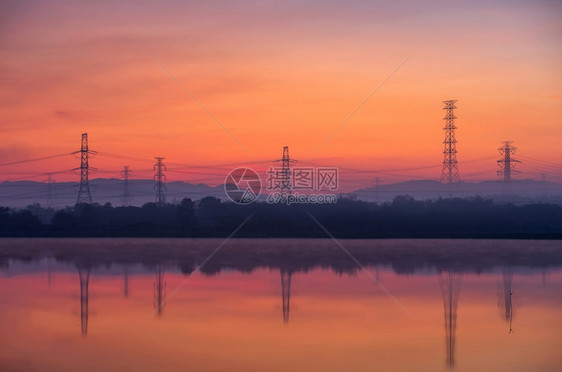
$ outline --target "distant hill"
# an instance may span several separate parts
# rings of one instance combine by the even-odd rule
[[[556,183],[527,179],[525,180],[513,180],[508,188],[503,181],[485,181],[477,183],[461,182],[449,185],[431,180],[420,180],[384,185],[356,190],[352,194],[360,200],[384,202],[392,200],[398,195],[409,195],[419,200],[445,198],[450,196],[463,198],[468,197],[480,196],[498,201],[508,200],[515,202],[546,202],[562,204],[562,185]]]
[[[45,206],[49,205],[47,184],[39,182],[30,181],[6,182],[0,183],[0,206],[19,208],[35,203]],[[224,186],[213,187],[203,184],[194,184],[183,182],[168,182],[166,186],[166,194],[168,202],[180,201],[185,198],[196,200],[206,196],[213,196],[225,199]],[[123,181],[118,179],[92,179],[90,183],[90,189],[93,201],[100,204],[110,203],[115,206],[122,205]],[[53,208],[61,208],[76,204],[79,183],[73,182],[65,182],[52,184]],[[155,195],[153,187],[155,182],[151,180],[131,180],[129,185],[131,205],[138,206],[154,201]]]
[[[502,181],[485,181],[477,183],[462,182],[453,184],[449,186],[433,180],[417,180],[361,189],[350,193],[360,200],[376,202],[385,202],[393,200],[397,195],[409,195],[418,200],[445,198],[450,196],[463,198],[468,197],[480,196],[498,201],[508,201],[516,203],[548,202],[562,205],[562,185],[550,182],[529,180],[513,180],[509,191]],[[47,184],[33,181],[23,181],[11,182],[7,181],[0,183],[0,205],[15,208],[22,208],[35,203],[45,206],[49,205]],[[168,202],[178,202],[185,198],[198,200],[206,196],[213,196],[227,201],[222,184],[215,187],[204,184],[194,184],[177,181],[166,183],[166,196]],[[123,181],[118,179],[99,179],[90,180],[90,187],[93,201],[99,204],[111,203],[114,207],[122,204]],[[57,209],[74,205],[76,201],[79,184],[75,182],[53,183],[53,207]],[[154,201],[155,193],[153,188],[154,180],[130,180],[131,205],[138,206]],[[259,199],[265,201],[264,194]]]

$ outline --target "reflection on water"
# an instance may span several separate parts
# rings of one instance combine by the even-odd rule
[[[561,318],[562,248],[559,242],[467,241],[343,241],[373,275],[366,275],[326,240],[240,240],[230,243],[199,271],[199,263],[221,240],[129,240],[125,239],[11,240],[0,240],[0,370],[178,370],[232,371],[399,370],[557,370],[562,364],[559,351]],[[374,276],[409,310],[405,312],[375,284]],[[517,316],[514,320],[514,282],[517,286]],[[89,306],[95,305],[96,316],[89,320]],[[79,295],[80,324],[76,319]]]
[[[503,309],[505,321],[509,323],[509,333],[513,333],[512,323],[513,321],[513,304],[512,299],[513,293],[512,289],[513,281],[513,271],[510,267],[502,269],[503,295],[504,295],[503,302]]]
[[[282,297],[283,319],[284,323],[289,323],[290,305],[291,280],[292,273],[289,271],[281,269],[280,271],[281,277]]]
[[[439,274],[439,282],[443,299],[444,312],[446,355],[447,364],[449,367],[453,367],[455,362],[454,358],[455,350],[455,337],[457,317],[457,309],[458,301],[462,280],[462,274],[448,272]]]
[[[89,289],[90,267],[88,266],[84,267],[78,267],[79,278],[80,284],[80,310],[81,326],[81,330],[82,336],[86,336],[88,331],[89,304]]]
[[[161,316],[166,300],[166,283],[164,280],[164,269],[162,264],[157,264],[155,269],[154,290],[154,308],[158,315]]]
[[[123,269],[123,297],[125,298],[129,297],[129,275],[128,268],[126,265]]]

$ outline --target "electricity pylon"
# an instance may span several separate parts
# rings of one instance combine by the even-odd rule
[[[444,145],[444,149],[443,153],[444,155],[441,178],[441,182],[449,184],[449,193],[452,193],[450,188],[452,183],[456,182],[460,182],[458,167],[456,143],[455,130],[457,128],[454,122],[456,118],[454,112],[456,100],[448,100],[443,102],[445,105],[443,109],[446,110],[446,116],[442,119],[446,121],[444,128],[445,133]]]
[[[48,173],[47,175],[47,179],[43,181],[47,184],[47,206],[52,209],[54,202],[54,187],[53,187],[56,182],[52,177],[52,173]]]
[[[156,196],[155,198],[156,202],[159,206],[163,206],[165,204],[166,200],[164,191],[166,187],[164,183],[167,177],[162,172],[166,170],[166,166],[161,162],[166,158],[160,157],[154,157],[158,161],[154,166],[154,170],[156,170],[156,173],[154,177],[155,182],[154,188],[156,191]]]
[[[85,203],[92,203],[92,199],[90,191],[89,182],[89,171],[94,168],[89,167],[89,155],[97,153],[95,151],[89,150],[88,145],[88,134],[83,132],[81,140],[81,150],[79,151],[73,152],[73,154],[80,154],[81,163],[79,168],[72,169],[74,170],[80,170],[80,183],[78,195],[76,204]]]
[[[282,159],[275,160],[275,162],[282,162],[282,168],[280,176],[280,193],[292,194],[291,175],[290,165],[297,161],[290,158],[289,151],[289,147],[284,145],[283,150],[283,155]]]
[[[514,158],[513,157],[517,149],[516,147],[512,145],[512,141],[504,141],[502,146],[498,149],[503,158],[497,161],[500,168],[498,171],[498,175],[503,177],[504,183],[507,184],[511,183],[513,173],[520,173],[516,169],[515,171],[514,166],[521,161]]]
[[[122,205],[125,206],[130,206],[130,197],[129,182],[129,178],[131,174],[130,169],[129,171],[129,166],[124,166],[122,172],[121,170],[121,175],[123,179],[123,184]]]

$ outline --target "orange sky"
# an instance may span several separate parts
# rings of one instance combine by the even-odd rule
[[[79,150],[80,133],[89,132],[91,150],[148,159],[142,163],[99,156],[90,163],[99,169],[93,177],[117,177],[122,165],[130,165],[140,178],[149,178],[154,156],[164,156],[168,162],[186,164],[238,164],[266,168],[266,161],[280,158],[283,145],[290,146],[292,156],[304,162],[367,170],[382,170],[436,165],[429,169],[401,171],[402,177],[380,175],[385,182],[422,177],[439,179],[443,145],[442,99],[458,99],[457,135],[461,178],[465,180],[495,179],[497,148],[502,140],[514,140],[519,155],[554,163],[562,163],[562,91],[560,35],[562,7],[555,2],[503,1],[427,2],[320,1],[206,2],[194,1],[69,3],[65,1],[26,1],[1,5],[0,48],[3,57],[0,62],[0,163]],[[0,168],[0,180],[43,179],[41,173],[78,167],[77,159],[69,157]],[[562,169],[550,163],[522,164],[522,178],[538,178],[545,172],[551,180],[561,181]],[[312,152],[344,120],[411,54],[411,58],[317,153]],[[153,56],[195,96],[248,151],[241,149],[154,60]],[[169,172],[168,180],[204,181],[216,185],[224,180],[222,169],[212,178]],[[372,185],[375,174],[349,176],[349,181]],[[78,176],[63,172],[57,180],[76,180]],[[463,160],[486,159],[463,164]]]

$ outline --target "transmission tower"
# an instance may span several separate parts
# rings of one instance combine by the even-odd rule
[[[520,173],[514,169],[515,164],[521,162],[513,157],[517,149],[517,148],[512,145],[512,141],[504,141],[502,146],[498,149],[503,158],[497,161],[500,168],[497,175],[502,176],[505,184],[510,184],[512,177],[512,173]]]
[[[443,119],[446,123],[443,129],[445,130],[444,151],[443,150],[444,157],[442,169],[441,180],[442,183],[452,184],[454,182],[460,182],[460,179],[458,169],[457,154],[456,145],[457,141],[455,137],[455,129],[457,128],[453,121],[457,118],[454,114],[455,104],[458,100],[448,100],[443,102],[445,105],[443,109],[446,110],[446,114]]]
[[[163,206],[165,204],[166,200],[164,192],[166,188],[164,183],[166,179],[165,175],[162,172],[166,170],[166,166],[161,162],[166,158],[160,157],[154,157],[158,161],[154,166],[154,170],[156,170],[156,173],[154,177],[155,182],[154,188],[156,191],[156,202],[159,206]]]
[[[47,184],[47,206],[52,209],[54,202],[54,192],[53,187],[56,182],[52,177],[52,173],[48,173],[47,175],[47,179],[43,181]]]
[[[284,145],[283,150],[283,155],[282,159],[275,160],[275,162],[282,162],[282,169],[279,175],[280,177],[280,192],[290,194],[292,193],[290,164],[294,163],[297,161],[290,158],[289,153],[289,147]]]
[[[80,170],[80,183],[78,195],[76,204],[85,203],[92,203],[92,199],[90,191],[89,182],[89,171],[90,169],[88,161],[89,157],[89,154],[94,154],[95,152],[88,149],[88,137],[87,133],[83,133],[81,141],[81,150],[73,153],[74,154],[80,154],[81,163],[79,168],[72,169],[74,170]]]
[[[121,170],[121,175],[123,179],[123,184],[122,205],[125,206],[130,206],[130,197],[129,182],[129,178],[131,174],[130,169],[129,171],[129,166],[124,166],[122,172]]]

